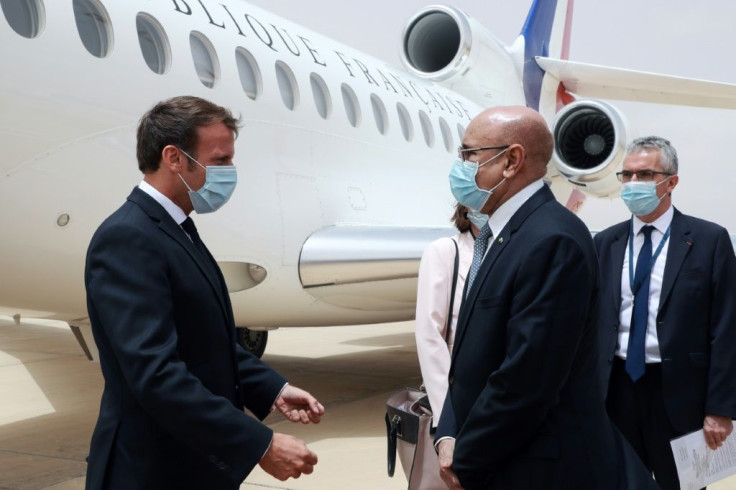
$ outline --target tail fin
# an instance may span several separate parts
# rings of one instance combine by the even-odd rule
[[[532,108],[539,110],[542,82],[544,72],[535,61],[535,56],[540,56],[564,59],[568,59],[573,6],[574,0],[534,0],[520,35],[524,40],[523,84],[527,105]]]

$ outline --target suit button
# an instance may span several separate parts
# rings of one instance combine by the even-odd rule
[[[450,384],[451,386],[454,382],[454,376],[450,376],[448,379],[449,386]]]

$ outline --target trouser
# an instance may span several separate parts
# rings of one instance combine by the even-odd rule
[[[615,357],[610,380],[606,405],[610,417],[635,450],[648,469],[653,472],[658,485],[664,490],[681,490],[675,463],[669,440],[684,434],[679,433],[672,427],[665,409],[662,386],[662,372],[660,363],[647,363],[644,375],[634,383],[625,370],[625,360]]]

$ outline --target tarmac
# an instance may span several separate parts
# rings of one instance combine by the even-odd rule
[[[386,473],[385,400],[395,390],[405,386],[417,386],[421,383],[413,334],[413,322],[365,326],[281,329],[270,332],[264,360],[296,385],[313,393],[326,406],[326,414],[319,425],[292,424],[277,414],[270,415],[265,421],[273,429],[303,438],[320,459],[313,474],[280,482],[256,467],[240,489],[349,489],[353,490],[406,489],[406,482],[400,466],[392,479]],[[103,382],[98,363],[88,361],[67,326],[53,321],[23,320],[17,326],[11,317],[0,316],[0,490],[83,490],[89,440],[96,419]],[[708,487],[714,490],[736,490],[736,476]]]

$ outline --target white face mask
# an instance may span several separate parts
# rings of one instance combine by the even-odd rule
[[[220,166],[216,165],[204,166],[195,159],[180,149],[185,155],[201,167],[205,169],[206,175],[204,185],[197,191],[192,190],[180,174],[178,175],[189,191],[188,193],[194,209],[199,214],[204,214],[213,212],[217,210],[228,201],[235,189],[237,182],[237,170],[234,165]]]

